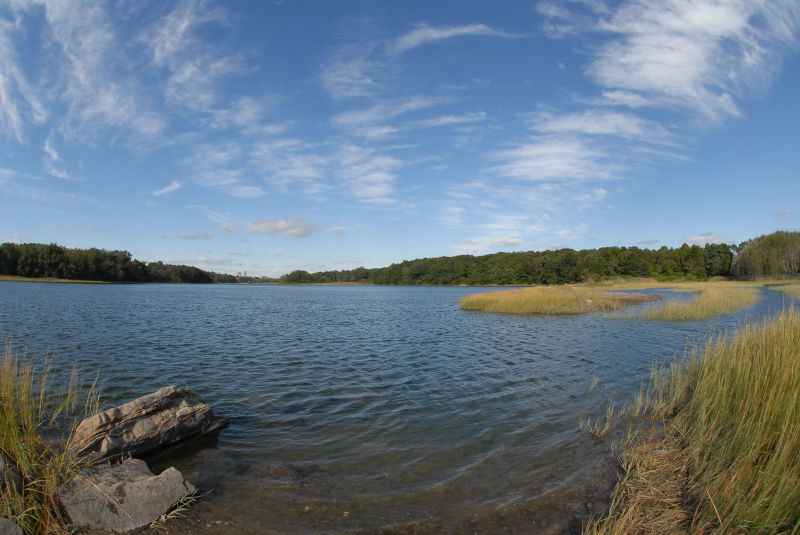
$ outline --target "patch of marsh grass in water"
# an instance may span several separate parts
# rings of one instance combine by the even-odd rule
[[[9,343],[4,346],[2,365],[0,369],[0,449],[5,467],[0,485],[0,516],[8,518],[20,525],[26,534],[69,534],[58,500],[59,489],[81,468],[80,462],[66,453],[76,426],[82,416],[96,411],[98,401],[94,385],[86,389],[79,384],[77,374],[74,369],[67,384],[59,387],[52,382],[53,370],[49,363],[38,368],[28,356],[14,354]],[[56,440],[43,440],[42,433],[60,428],[62,436]]]
[[[791,283],[789,284],[784,284],[777,287],[778,290],[796,300],[800,300],[800,283]]]
[[[632,433],[622,448],[621,461],[626,474],[615,491],[607,517],[586,526],[583,533],[593,535],[627,533],[753,534],[800,533],[800,365],[800,310],[789,309],[774,318],[743,327],[728,337],[720,336],[687,351],[682,361],[653,371],[649,385],[630,408],[633,415],[664,421],[664,437],[658,438]]]
[[[701,320],[707,318],[729,314],[756,303],[760,298],[760,290],[756,288],[729,288],[711,287],[703,290],[699,296],[687,301],[669,301],[660,306],[648,309],[632,316],[641,318],[673,321]]]
[[[602,311],[606,312],[619,310],[624,307],[643,302],[658,300],[659,296],[639,294],[600,292],[585,287],[565,286],[539,286],[531,288],[473,294],[463,297],[459,302],[461,309],[487,312],[513,314],[579,314]]]

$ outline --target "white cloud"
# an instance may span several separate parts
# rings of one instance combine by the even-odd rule
[[[431,107],[446,102],[445,99],[435,97],[419,96],[412,96],[402,99],[386,100],[366,109],[354,110],[341,113],[333,117],[332,121],[336,126],[344,128],[361,125],[371,124],[387,120],[414,111]]]
[[[669,133],[660,125],[631,114],[605,110],[591,109],[585,111],[564,114],[540,113],[532,116],[532,128],[543,133],[554,134],[581,134],[614,136],[626,139],[635,139],[648,142],[663,142],[669,137]]]
[[[458,205],[451,201],[446,203],[440,210],[439,219],[443,224],[450,226],[459,226],[464,223],[467,210],[462,206]]]
[[[176,180],[174,180],[167,186],[161,189],[150,192],[153,196],[158,197],[163,196],[176,191],[182,188],[182,184]]]
[[[415,121],[409,123],[410,126],[415,127],[430,128],[460,124],[479,122],[485,120],[488,115],[484,112],[475,112],[456,116],[450,115]]]
[[[376,79],[384,74],[387,68],[385,59],[380,59],[375,56],[375,45],[368,43],[358,43],[337,47],[326,62],[320,78],[325,88],[333,98],[338,99],[372,96],[383,89]]]
[[[189,209],[198,210],[204,212],[209,220],[215,223],[219,224],[221,230],[228,232],[232,232],[238,229],[231,221],[233,217],[229,214],[212,210],[202,205],[188,205],[184,208]]]
[[[301,216],[292,219],[284,220],[280,220],[274,217],[264,218],[253,222],[247,229],[247,234],[281,234],[288,237],[295,238],[304,238],[310,236],[315,229],[315,225]]]
[[[687,241],[689,244],[694,245],[703,246],[708,244],[719,243],[729,243],[728,239],[718,236],[717,236],[710,232],[709,232],[698,235],[690,237]]]
[[[336,235],[343,235],[347,234],[348,230],[346,226],[341,224],[334,224],[332,225],[328,225],[320,229],[320,230]]]
[[[184,240],[209,240],[213,237],[209,234],[205,233],[198,233],[194,234],[176,234],[176,238]]]
[[[462,254],[481,254],[500,249],[517,248],[525,242],[518,237],[514,236],[494,237],[485,237],[462,240],[457,250]]]
[[[21,243],[21,238],[19,234],[15,234],[8,238],[7,242],[17,244]]]
[[[342,148],[337,156],[340,166],[337,176],[343,181],[354,196],[363,202],[376,205],[394,205],[397,201],[394,197],[394,183],[397,178],[394,169],[405,164],[400,160],[390,156],[379,155],[374,149],[365,148],[354,145],[349,145]]]
[[[682,108],[700,114],[706,119],[715,121],[740,113],[735,99],[749,90],[759,87],[769,80],[780,61],[775,51],[775,43],[796,43],[796,29],[800,23],[800,5],[792,1],[776,2],[768,4],[757,2],[721,2],[714,0],[640,0],[625,3],[609,18],[602,21],[597,29],[619,37],[602,47],[589,68],[589,73],[614,98],[624,96],[630,100],[644,99],[652,104]]]
[[[29,83],[23,71],[18,62],[16,44],[24,39],[23,32],[19,25],[0,17],[0,131],[9,137],[21,143],[25,137],[25,127],[27,122],[40,123],[46,119],[48,114],[43,103],[37,87]],[[24,4],[18,7],[25,7]]]
[[[499,176],[534,181],[573,180],[605,180],[613,178],[619,167],[603,150],[593,146],[586,140],[579,137],[540,136],[534,137],[514,148],[495,152],[491,155],[493,159],[504,162],[489,170]]]
[[[783,209],[785,210],[778,211],[775,215],[775,217],[786,217],[791,216],[795,213],[790,209]]]
[[[512,37],[511,35],[483,24],[474,24],[470,25],[443,27],[438,28],[425,25],[421,25],[410,32],[400,37],[393,43],[388,46],[388,50],[392,53],[398,54],[403,53],[424,44],[451,38],[465,36],[489,36]]]
[[[142,97],[144,93],[129,69],[128,56],[116,34],[111,18],[101,5],[88,2],[72,2],[68,4],[57,1],[47,1],[45,5],[45,16],[55,44],[51,49],[61,55],[63,68],[59,73],[64,89],[61,93],[68,110],[58,133],[67,138],[85,138],[96,139],[99,133],[109,128],[128,137],[148,139],[161,134],[167,125],[164,119],[152,111]]]

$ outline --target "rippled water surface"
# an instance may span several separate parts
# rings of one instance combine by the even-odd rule
[[[194,482],[212,491],[193,512],[197,526],[222,530],[235,524],[238,532],[312,533],[370,529],[416,521],[418,532],[498,532],[536,522],[530,509],[513,520],[509,511],[555,489],[566,488],[588,462],[576,438],[580,420],[600,414],[609,399],[625,401],[633,395],[655,361],[666,361],[682,353],[685,346],[713,329],[730,329],[782,307],[783,299],[776,291],[762,290],[762,302],[746,311],[707,322],[672,323],[610,318],[601,314],[557,317],[496,315],[461,311],[456,301],[477,288],[226,285],[97,285],[0,282],[0,334],[31,354],[54,353],[56,364],[68,367],[77,361],[84,376],[98,374],[107,403],[123,402],[169,384],[191,387],[232,424],[215,441],[169,457]],[[480,515],[496,515],[499,521],[478,521]],[[597,375],[599,388],[588,392]],[[686,295],[657,292],[675,299]]]

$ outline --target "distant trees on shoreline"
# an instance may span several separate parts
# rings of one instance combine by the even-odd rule
[[[313,273],[298,270],[281,277],[278,282],[292,284],[315,283],[359,283],[383,285],[521,285],[573,283],[621,277],[651,277],[663,280],[683,279],[702,280],[713,277],[755,278],[762,277],[797,277],[800,264],[800,233],[779,231],[738,245],[708,244],[703,247],[685,244],[677,248],[643,249],[636,247],[608,247],[579,250],[568,249],[534,252],[498,253],[480,256],[465,255],[450,257],[427,258],[401,262],[386,267],[369,269],[362,267],[351,270],[329,271]]]
[[[608,247],[579,250],[567,249],[493,254],[478,256],[466,255],[410,260],[380,268],[363,268],[312,273],[298,269],[281,277],[277,282],[291,284],[336,283],[353,283],[387,285],[521,285],[573,283],[621,277],[651,277],[663,280],[682,279],[701,280],[713,277],[733,277],[738,279],[800,277],[800,232],[779,231],[738,245],[708,244],[703,247],[685,244],[678,248],[642,249],[635,247]],[[191,266],[137,261],[126,251],[98,249],[74,249],[57,245],[3,243],[0,247],[0,274],[35,278],[48,277],[75,280],[118,282],[205,283],[271,282],[275,279],[240,277],[207,271]]]
[[[279,283],[366,283],[382,285],[510,285],[561,284],[621,277],[653,277],[665,279],[704,279],[715,276],[729,276],[733,253],[732,247],[724,244],[709,244],[704,247],[684,245],[676,249],[664,247],[658,250],[642,249],[635,247],[609,247],[576,251],[572,249],[532,252],[498,253],[480,256],[464,255],[449,257],[427,258],[401,262],[387,267],[369,269],[361,267],[353,270],[331,271],[312,273],[299,270],[280,277]]]
[[[69,248],[53,244],[23,244],[3,243],[0,247],[0,275],[18,276],[33,278],[44,278],[48,277],[72,280],[85,280],[111,282],[211,283],[220,282],[238,282],[235,276],[206,271],[192,266],[165,264],[161,262],[145,263],[131,258],[130,252],[117,250],[111,251],[96,248],[86,249]]]

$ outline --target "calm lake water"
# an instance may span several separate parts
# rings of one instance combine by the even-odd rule
[[[760,304],[740,313],[704,322],[672,323],[610,318],[602,314],[556,317],[497,315],[460,311],[458,298],[482,289],[458,287],[404,287],[224,285],[97,285],[0,282],[0,336],[32,355],[53,354],[56,365],[66,369],[77,362],[83,377],[99,375],[105,402],[114,405],[170,384],[191,387],[232,424],[215,440],[153,462],[175,464],[192,481],[210,492],[188,516],[195,532],[279,533],[366,532],[387,526],[410,525],[414,533],[491,532],[536,533],[537,507],[558,507],[545,498],[570,491],[583,511],[559,511],[564,517],[592,513],[591,494],[578,484],[587,467],[597,463],[579,428],[581,420],[601,414],[608,400],[630,400],[655,361],[668,361],[713,329],[729,330],[782,308],[784,297],[765,288]],[[668,298],[684,299],[687,295],[654,290]],[[598,375],[598,388],[588,391]]]

